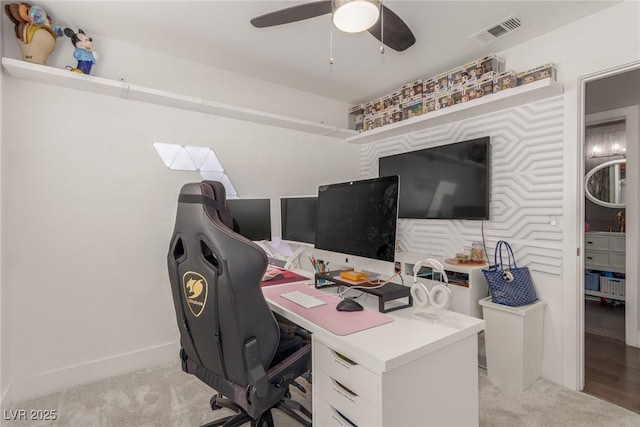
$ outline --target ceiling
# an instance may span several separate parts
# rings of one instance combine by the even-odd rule
[[[490,53],[496,53],[613,5],[618,1],[402,1],[384,0],[384,4],[404,20],[416,36],[417,43],[402,53],[388,49],[381,55],[378,41],[368,33],[346,34],[332,27],[329,15],[271,28],[257,29],[248,23],[253,17],[305,2],[297,1],[189,1],[43,1],[37,2],[59,22],[68,26],[82,28],[93,37],[98,53],[100,36],[120,40],[205,64],[352,104],[364,102],[394,91],[404,84],[419,79],[427,78]],[[468,37],[514,14],[522,21],[523,26],[484,47]],[[330,33],[334,43],[331,56]],[[335,63],[328,63],[332,55]]]

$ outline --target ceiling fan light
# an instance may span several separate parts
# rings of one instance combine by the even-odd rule
[[[353,0],[340,2],[336,1],[336,7],[333,13],[333,21],[335,25],[339,30],[350,33],[355,33],[367,30],[376,23],[379,17],[379,6],[377,0]]]

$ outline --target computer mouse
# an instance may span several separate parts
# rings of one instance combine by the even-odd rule
[[[339,303],[337,304],[336,309],[339,311],[345,311],[349,312],[356,311],[362,311],[363,307],[358,302],[353,299],[349,298],[345,299],[344,299]]]

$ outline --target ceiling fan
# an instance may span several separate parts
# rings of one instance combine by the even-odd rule
[[[358,32],[366,30],[385,45],[397,51],[404,51],[413,45],[416,40],[412,32],[403,20],[387,7],[383,5],[381,0],[329,0],[327,1],[315,1],[294,6],[272,12],[253,18],[250,22],[255,28],[265,28],[299,21],[331,13],[334,23],[338,29],[347,32]]]

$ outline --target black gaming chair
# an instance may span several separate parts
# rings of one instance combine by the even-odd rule
[[[237,414],[211,423],[206,426],[237,426],[249,422],[254,426],[273,426],[271,408],[279,409],[306,426],[311,426],[311,413],[297,402],[290,400],[289,385],[298,377],[310,369],[311,351],[307,342],[289,354],[274,360],[280,341],[280,329],[262,294],[260,283],[267,266],[267,256],[260,247],[233,231],[233,217],[226,207],[224,185],[214,181],[184,184],[179,195],[176,221],[168,256],[168,264],[171,286],[181,341],[182,370],[194,375],[220,393],[213,396],[210,402],[212,409],[226,407],[235,410]],[[307,420],[294,409],[306,416]]]

